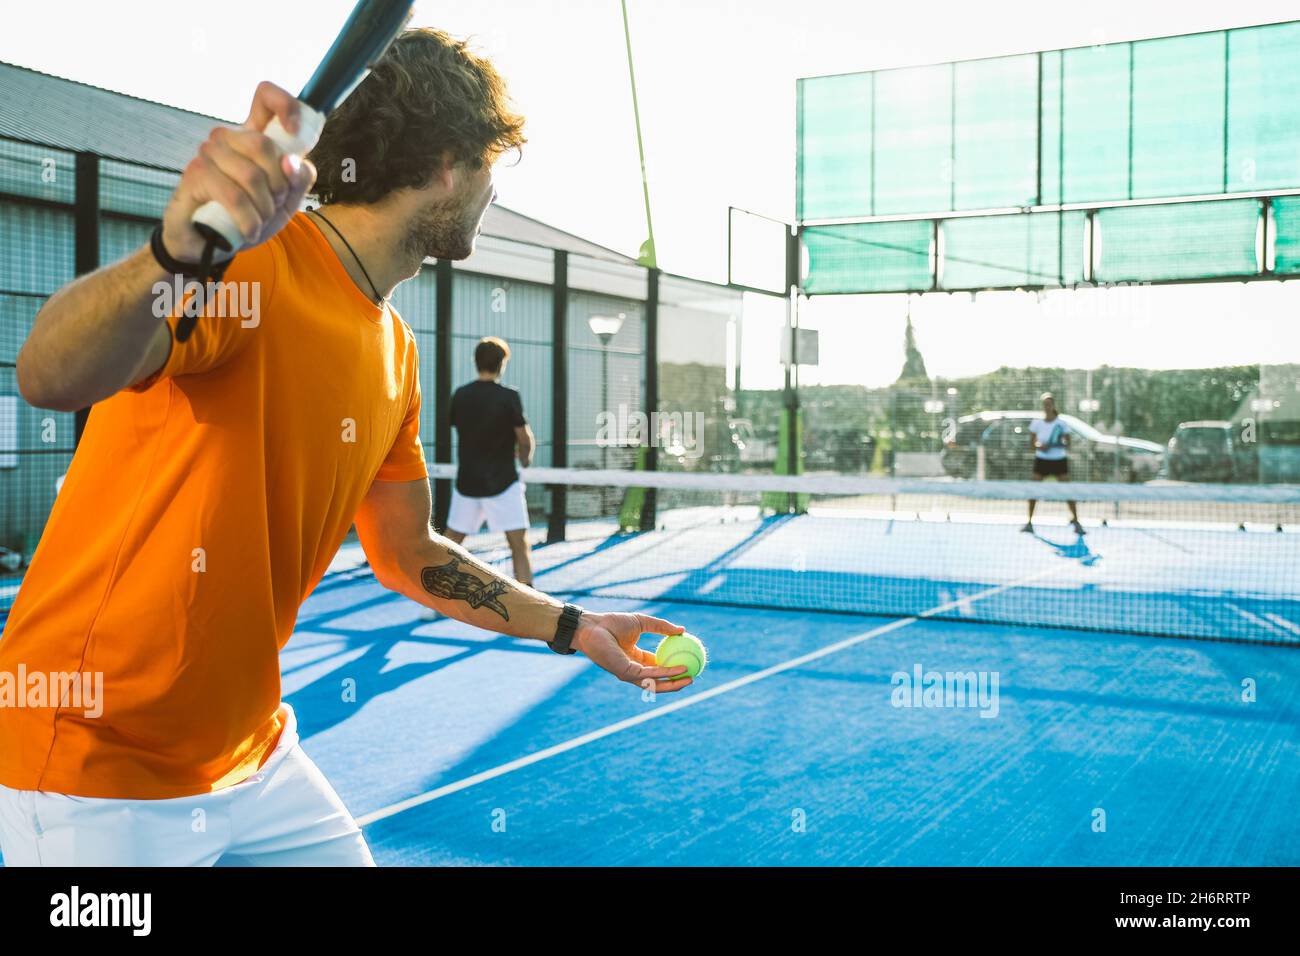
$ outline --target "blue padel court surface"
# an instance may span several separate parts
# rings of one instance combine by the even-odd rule
[[[497,636],[430,613],[379,586],[352,547],[305,604],[282,660],[285,699],[295,708],[303,743],[361,823],[380,865],[1296,865],[1300,859],[1294,795],[1300,791],[1300,650],[1293,646],[1172,639],[1104,629],[1110,619],[1293,644],[1300,622],[1290,591],[1297,535],[1187,527],[1098,527],[1079,540],[1058,521],[1030,535],[1005,522],[977,530],[917,520],[822,524],[806,516],[613,536],[602,526],[577,527],[576,540],[534,549],[537,586],[597,609],[639,610],[683,624],[706,641],[712,659],[704,675],[686,691],[653,697],[610,676],[581,656],[559,657],[538,642]],[[750,598],[764,602],[862,602],[866,607],[913,608],[911,618],[739,606]],[[986,696],[954,701],[924,697],[926,682],[950,683],[949,675],[970,675]],[[1082,628],[981,621],[1004,614]],[[483,558],[502,562],[505,553],[469,540]]]
[[[539,643],[490,635],[448,619],[425,620],[415,603],[382,591],[363,570],[329,577],[306,605],[284,659],[286,699],[296,708],[305,745],[359,818],[380,864],[563,865],[1279,865],[1300,863],[1300,832],[1291,798],[1300,786],[1300,654],[1293,649],[1133,636],[1108,632],[589,598],[587,606],[645,610],[685,625],[707,642],[712,660],[706,673],[688,690],[648,700],[579,656],[559,658]],[[914,675],[920,671],[997,675],[996,707],[895,707],[896,674]],[[554,560],[539,547],[538,568]]]

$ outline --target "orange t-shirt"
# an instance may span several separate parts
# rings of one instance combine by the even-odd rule
[[[236,257],[224,277],[260,308],[255,328],[239,318],[201,318],[187,343],[175,343],[163,368],[150,380],[96,404],[0,640],[0,672],[103,674],[102,714],[87,716],[85,706],[0,706],[0,785],[92,797],[148,799],[193,795],[232,785],[254,773],[275,746],[284,723],[278,654],[293,630],[299,606],[325,573],[373,480],[413,481],[427,475],[418,429],[421,396],[414,334],[390,308],[378,308],[356,287],[313,222],[300,213],[273,239]]]

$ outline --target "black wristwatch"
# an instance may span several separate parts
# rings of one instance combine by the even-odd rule
[[[558,622],[554,638],[549,644],[550,649],[559,654],[570,655],[576,652],[576,648],[571,646],[574,638],[579,620],[583,612],[583,608],[570,604],[565,604]]]

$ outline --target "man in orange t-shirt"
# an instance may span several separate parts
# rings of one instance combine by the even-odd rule
[[[641,632],[678,633],[680,628],[646,615],[584,612],[502,576],[431,530],[429,486],[418,431],[421,398],[415,338],[387,301],[396,284],[418,272],[426,257],[462,259],[471,254],[484,211],[495,197],[491,166],[500,155],[523,144],[522,126],[493,67],[439,31],[412,30],[400,35],[365,82],[330,117],[310,160],[280,154],[260,132],[274,115],[295,130],[298,104],[284,90],[263,83],[244,127],[215,129],[186,168],[151,245],[69,285],[48,300],[18,358],[19,389],[33,405],[65,410],[95,407],[0,641],[0,849],[7,865],[210,864],[227,855],[260,863],[368,865],[373,862],[357,824],[298,744],[293,713],[281,700],[278,652],[293,631],[296,615],[353,524],[379,582],[444,614],[500,633],[545,641],[562,654],[578,650],[623,680],[669,692],[689,685],[682,668],[659,668],[637,642]],[[199,260],[204,242],[189,223],[196,208],[214,198],[233,214],[245,243],[224,268],[221,296],[183,343],[175,339],[177,266]],[[313,183],[322,208],[297,213]],[[199,809],[207,825],[190,826]]]

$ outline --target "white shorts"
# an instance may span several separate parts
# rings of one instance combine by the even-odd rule
[[[41,791],[14,790],[0,785],[0,848],[5,866],[211,866],[224,857],[223,863],[265,866],[375,866],[362,832],[327,780],[299,745],[294,714],[287,704],[288,721],[272,754],[256,773],[232,787],[190,797],[150,800],[88,798]]]
[[[489,497],[470,497],[462,495],[453,487],[447,525],[449,529],[465,535],[478,533],[485,520],[490,531],[496,533],[526,529],[530,526],[524,482],[517,480],[499,494]]]

